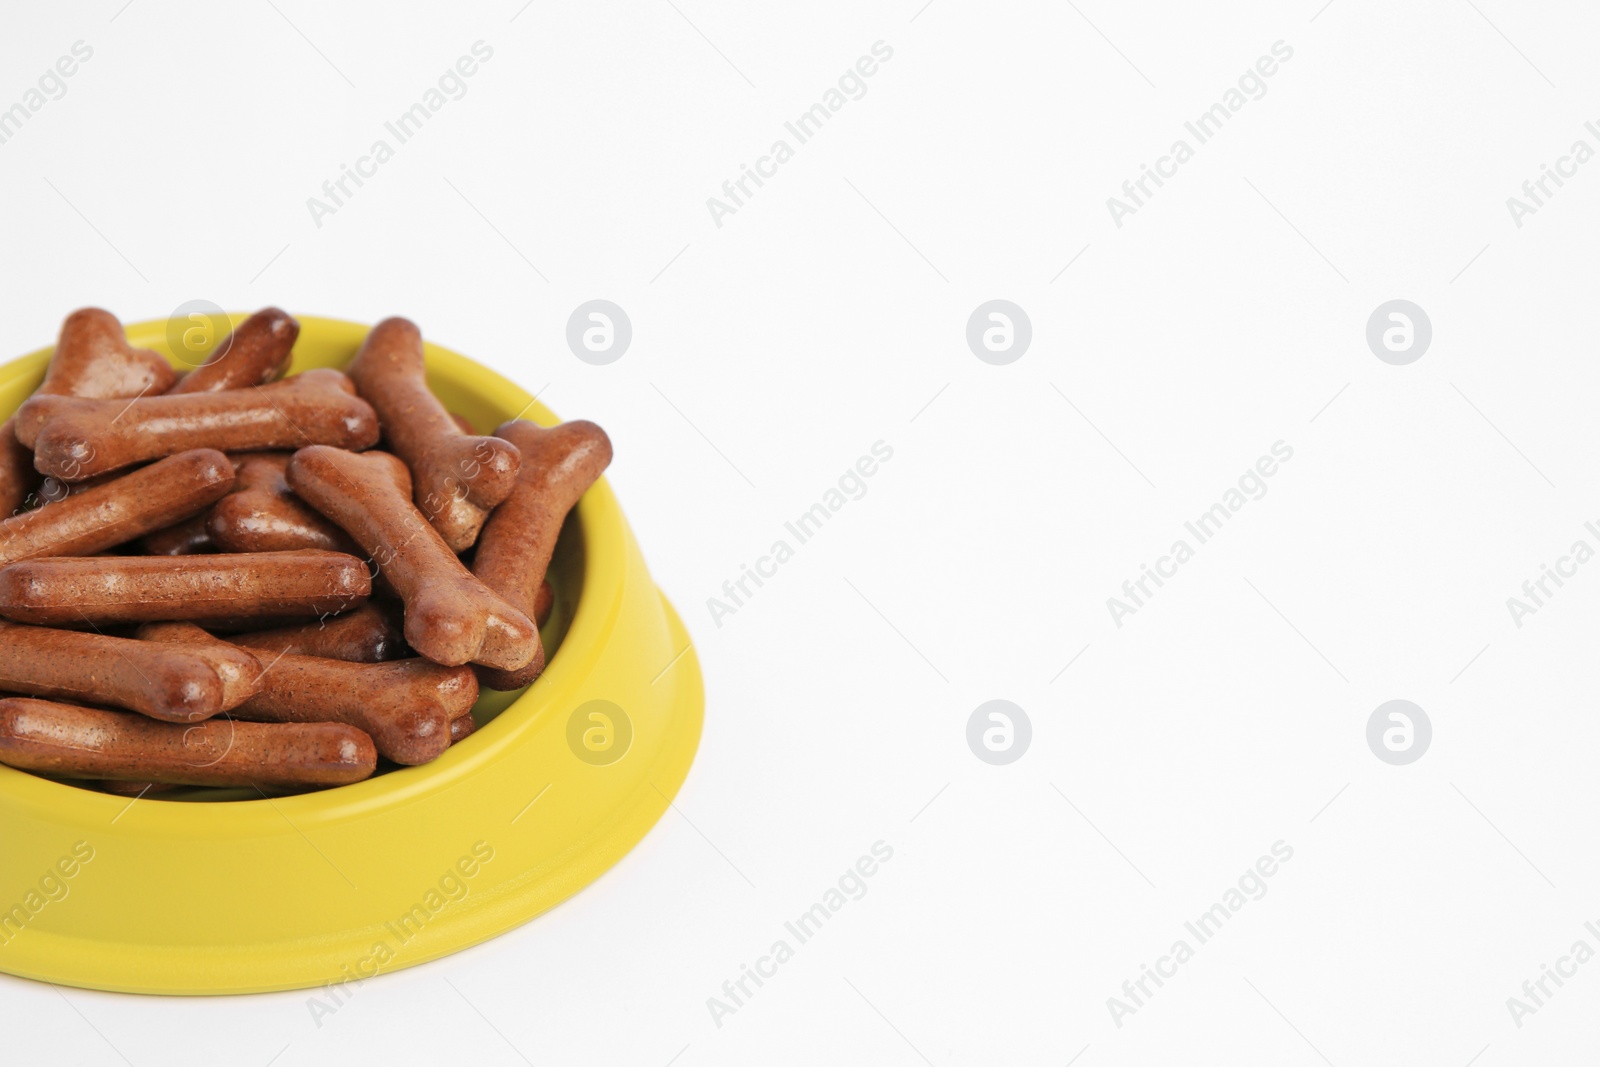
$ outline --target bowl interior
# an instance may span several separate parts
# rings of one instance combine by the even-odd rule
[[[501,376],[453,352],[428,342],[425,346],[429,386],[451,412],[465,417],[477,433],[489,434],[503,421],[519,417],[548,427],[561,421],[527,392]],[[558,669],[560,650],[574,623],[591,566],[584,524],[606,526],[604,509],[590,504],[610,495],[605,488],[588,493],[564,523],[547,576],[555,592],[554,608],[540,635],[547,655],[546,673]],[[507,740],[506,731],[485,729],[514,704],[531,716],[542,684],[538,681],[526,689],[513,692],[483,691],[471,712],[479,728],[429,765],[402,768],[381,760],[376,774],[362,782],[270,801],[277,805],[326,800],[353,793],[366,797],[385,788],[391,778],[409,783],[432,774],[448,756],[450,766]],[[343,369],[352,360],[369,329],[366,325],[300,315],[301,330],[288,374],[316,368]],[[8,417],[40,384],[52,349],[47,348],[16,360],[0,371],[0,417]],[[129,325],[125,330],[132,344],[157,351],[179,370],[191,369],[205,358],[176,354],[167,319]],[[178,789],[144,798],[143,803],[234,802],[228,807],[267,803],[256,790],[244,789]],[[28,788],[19,777],[121,803],[127,799],[107,796],[86,782],[46,778],[0,765],[0,793],[11,787]],[[234,326],[247,315],[229,313]]]

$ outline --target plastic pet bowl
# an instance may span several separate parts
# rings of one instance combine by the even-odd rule
[[[267,991],[363,980],[448,954],[512,929],[580,890],[621,858],[663,814],[689,771],[702,729],[703,691],[698,662],[681,621],[654,584],[615,498],[603,478],[588,491],[566,524],[550,570],[558,607],[544,630],[550,665],[533,685],[516,695],[486,692],[473,711],[481,728],[428,765],[387,770],[366,781],[320,792],[268,799],[250,790],[211,802],[119,797],[0,766],[0,972],[77,986],[144,993],[213,994]],[[557,419],[514,383],[457,354],[429,343],[425,350],[430,384],[448,408],[467,417],[481,434],[513,416],[552,426]],[[368,330],[359,324],[304,316],[291,371],[346,365]],[[0,366],[0,413],[13,411],[41,380],[50,348]],[[165,320],[129,326],[130,341],[172,357]]]

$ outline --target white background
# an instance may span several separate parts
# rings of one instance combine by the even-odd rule
[[[1194,4],[734,3],[712,0],[344,5],[99,0],[0,15],[0,108],[82,39],[94,56],[0,151],[0,354],[47,345],[68,310],[96,303],[131,321],[164,316],[188,299],[371,321],[393,313],[530,388],[561,415],[599,420],[617,443],[611,477],[658,580],[689,622],[709,682],[705,740],[677,806],[623,862],[568,903],[483,947],[373,981],[319,1027],[303,993],[197,1000],[120,996],[0,979],[5,1062],[109,1064],[515,1063],[1212,1064],[1548,1064],[1592,1062],[1600,964],[1591,962],[1518,1028],[1505,1004],[1600,919],[1600,866],[1593,851],[1600,565],[1589,565],[1517,628],[1505,603],[1598,520],[1594,304],[1599,161],[1516,228],[1505,202],[1600,119],[1596,12],[1587,5],[1470,0]],[[704,605],[881,438],[895,457],[746,607],[716,626]],[[1115,627],[1104,603],[1281,439],[1294,457],[1138,614]],[[827,927],[720,1028],[705,1004],[880,839],[895,855]],[[1114,226],[1105,203],[1281,39],[1294,58],[1137,214]],[[1294,857],[1145,1007],[1116,1026],[1106,1003],[1280,839]],[[704,204],[881,39],[894,58],[737,213],[716,226]],[[480,39],[494,58],[336,214],[315,225],[305,204]],[[634,344],[613,366],[586,366],[565,348],[566,317],[592,297],[617,301],[632,317]],[[1416,301],[1433,320],[1433,346],[1409,367],[1380,363],[1363,338],[1372,309],[1395,297]],[[1372,709],[1395,697],[1416,701],[1433,721],[1432,747],[1409,767],[1380,763],[1364,740]],[[998,297],[1027,309],[1033,345],[1009,367],[980,363],[963,338],[973,308]],[[995,768],[967,749],[967,716],[997,697],[1025,708],[1034,736],[1023,759]]]

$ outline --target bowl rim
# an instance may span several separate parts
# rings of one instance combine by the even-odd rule
[[[200,803],[122,797],[52,780],[0,764],[0,806],[16,805],[53,819],[106,827],[140,799],[149,801],[137,823],[122,827],[129,834],[152,837],[201,836],[223,829],[233,837],[280,834],[287,819],[296,829],[346,821],[379,810],[408,804],[451,788],[507,753],[534,730],[549,702],[543,696],[579,680],[584,670],[580,649],[601,647],[614,628],[623,595],[626,526],[617,500],[603,474],[575,506],[583,545],[582,588],[567,632],[539,678],[517,695],[489,722],[427,764],[397,768],[355,783],[298,795]],[[522,407],[518,416],[548,427],[561,421],[534,396],[494,370],[436,342],[423,341],[428,374],[463,382],[477,377],[496,403],[507,402]],[[320,345],[348,346],[352,355],[373,326],[320,316],[296,315],[302,338],[315,334]],[[130,343],[157,351],[176,366],[189,366],[173,356],[165,339],[166,318],[123,325]],[[12,385],[36,370],[41,378],[54,344],[0,364],[17,372],[3,384]],[[234,326],[249,313],[227,312]]]

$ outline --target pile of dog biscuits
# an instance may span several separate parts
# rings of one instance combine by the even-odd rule
[[[0,431],[0,528],[0,763],[50,777],[94,782],[128,796],[187,787],[247,787],[271,796],[360,781],[386,763],[425,764],[476,729],[470,712],[482,688],[514,691],[534,681],[546,663],[539,632],[555,601],[545,576],[565,517],[611,461],[612,447],[602,428],[580,420],[546,428],[518,419],[483,437],[446,409],[426,385],[422,336],[413,322],[392,317],[373,328],[346,372],[319,368],[284,377],[300,327],[293,317],[271,307],[247,318],[196,368],[181,376],[159,354],[130,345],[117,318],[96,308],[67,317],[42,384]]]

